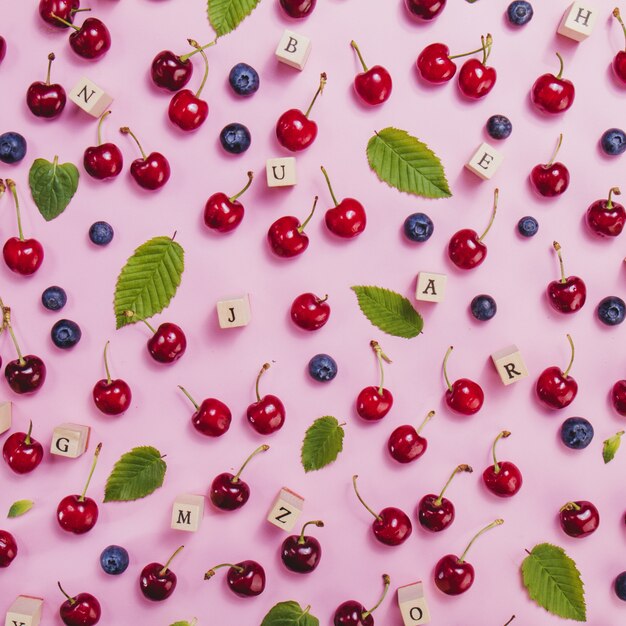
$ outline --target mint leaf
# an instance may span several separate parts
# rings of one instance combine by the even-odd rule
[[[356,293],[360,309],[371,323],[387,334],[404,338],[412,338],[420,334],[423,328],[423,320],[407,298],[395,292],[384,288],[372,286],[354,286],[350,288]]]
[[[147,446],[137,447],[126,453],[118,460],[106,482],[104,502],[123,501],[132,501],[146,497],[162,486],[167,467],[160,452],[155,448]]]
[[[579,572],[573,560],[567,556],[562,548],[546,543],[536,545],[522,563],[522,573],[524,585],[528,591],[530,598],[547,611],[553,615],[582,622],[586,621],[586,607],[584,595],[584,586]]]
[[[56,218],[65,210],[78,188],[79,172],[75,165],[71,163],[58,164],[58,156],[54,156],[53,163],[41,158],[34,160],[29,172],[29,184],[34,202],[46,221],[50,221]]]
[[[29,511],[34,506],[34,502],[30,500],[20,500],[13,503],[10,508],[7,517],[10,518],[15,518],[23,515]]]
[[[325,416],[317,419],[307,430],[303,442],[301,453],[301,460],[303,468],[307,472],[318,470],[334,462],[343,448],[344,429],[337,419],[331,416]]]
[[[603,442],[603,459],[606,464],[613,460],[620,446],[621,442],[621,438],[625,431],[620,431],[613,436],[609,438]]]
[[[452,195],[446,178],[444,169],[440,160],[430,148],[403,130],[389,127],[377,132],[369,141],[367,147],[367,156],[370,167],[375,171],[380,180],[401,191],[426,198],[446,198]]]
[[[150,240],[138,247],[120,272],[115,289],[114,304],[117,328],[149,318],[166,308],[177,291],[184,269],[184,249],[170,237],[160,236]]]
[[[217,36],[219,37],[229,33],[235,29],[256,7],[261,0],[208,0],[208,14],[209,20]]]
[[[294,601],[287,601],[276,604],[267,614],[264,618],[260,626],[319,626],[319,620],[309,613],[311,607],[309,606],[302,609],[298,603]]]

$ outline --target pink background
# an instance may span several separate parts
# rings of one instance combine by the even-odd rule
[[[0,572],[0,614],[20,592],[46,597],[43,624],[59,624],[57,579],[72,593],[93,592],[103,604],[102,625],[165,624],[198,616],[199,624],[256,625],[274,603],[294,598],[329,625],[336,605],[350,597],[371,605],[380,593],[382,572],[391,574],[393,588],[424,579],[434,625],[451,626],[502,625],[515,613],[519,625],[561,624],[529,601],[518,574],[525,550],[545,540],[563,546],[580,567],[586,585],[589,625],[614,626],[624,623],[626,607],[612,592],[613,578],[626,568],[624,513],[626,451],[605,467],[601,455],[602,441],[625,425],[609,406],[607,394],[614,381],[624,377],[624,327],[606,328],[597,321],[594,307],[604,295],[624,295],[623,242],[592,238],[582,222],[586,207],[623,180],[624,158],[606,158],[598,150],[598,138],[607,127],[624,125],[624,91],[613,81],[608,65],[624,41],[605,1],[593,37],[578,45],[555,35],[566,2],[535,2],[535,18],[523,29],[511,29],[503,15],[507,2],[452,2],[436,22],[424,26],[409,21],[401,2],[321,0],[312,17],[298,24],[283,19],[275,1],[265,0],[249,19],[210,50],[209,119],[197,133],[183,136],[165,117],[169,98],[152,87],[147,74],[153,55],[163,48],[185,53],[187,37],[212,40],[203,1],[92,1],[91,6],[112,30],[112,50],[97,63],[82,62],[70,50],[63,32],[50,32],[27,1],[4,9],[2,29],[10,48],[1,68],[2,130],[20,130],[30,142],[27,158],[17,166],[0,165],[0,177],[16,178],[22,200],[25,232],[42,240],[47,258],[35,278],[24,280],[0,266],[1,295],[14,311],[15,329],[24,349],[44,357],[49,369],[44,390],[32,397],[15,397],[3,381],[1,398],[14,400],[14,428],[24,430],[33,418],[35,435],[47,448],[54,426],[68,420],[93,427],[90,453],[76,461],[48,456],[34,474],[19,478],[1,463],[0,512],[17,499],[32,498],[36,508],[22,518],[1,523],[17,537],[21,553],[9,569]],[[127,167],[137,154],[134,144],[116,132],[119,125],[130,124],[147,149],[164,152],[172,163],[172,179],[160,193],[143,193],[125,173],[109,185],[93,181],[81,170],[80,189],[64,215],[46,224],[30,199],[26,175],[36,157],[81,163],[84,148],[95,143],[96,123],[69,104],[59,121],[48,123],[32,118],[23,101],[28,84],[45,76],[46,54],[57,53],[52,77],[69,89],[83,73],[116,96],[103,133],[123,149]],[[189,352],[172,368],[152,363],[145,348],[148,332],[140,324],[115,332],[112,299],[117,273],[134,249],[149,238],[174,232],[187,253],[183,282],[170,307],[153,322],[172,320],[186,329]],[[208,507],[200,533],[190,535],[168,529],[172,500],[182,492],[205,493],[215,474],[236,467],[262,440],[244,422],[257,370],[265,360],[275,360],[261,387],[282,397],[289,413],[283,430],[267,440],[273,448],[248,468],[252,499],[244,509],[225,516]],[[89,494],[101,501],[105,479],[119,456],[136,445],[154,445],[168,458],[164,487],[143,502],[101,505],[98,525],[84,537],[67,536],[57,527],[54,512],[61,497],[80,491],[97,441],[105,443]],[[386,187],[370,171],[363,151],[373,131],[393,124],[427,142],[443,160],[454,196],[446,201],[424,201]],[[324,209],[331,205],[319,165],[329,169],[337,195],[358,197],[368,210],[368,229],[354,242],[337,242],[324,230],[322,209],[309,226],[310,248],[302,257],[285,263],[271,256],[264,238],[269,225],[281,215],[305,216],[316,193]],[[417,306],[425,319],[424,335],[409,341],[381,334],[359,313],[350,285],[383,285],[411,297],[419,270],[449,274],[446,302]],[[494,91],[478,104],[463,101],[454,83],[431,89],[418,82],[413,63],[425,44],[444,40],[455,53],[473,49],[487,30],[495,37],[491,61],[499,73]],[[324,518],[327,528],[315,530],[325,549],[321,565],[311,576],[298,576],[283,569],[277,552],[285,535],[264,520],[272,501],[283,483],[306,496],[305,519]],[[298,160],[300,184],[288,191],[265,188],[264,159],[285,154],[274,138],[274,122],[287,107],[306,108],[321,71],[328,71],[329,83],[312,116],[319,124],[319,138]],[[346,422],[345,450],[333,466],[305,476],[299,462],[300,442],[312,420],[328,413]],[[434,563],[447,552],[459,554],[473,533],[499,516],[507,522],[477,542],[469,558],[478,573],[473,589],[459,598],[444,597],[431,582]],[[556,50],[561,51],[578,92],[572,110],[560,117],[541,119],[529,106],[528,91],[537,75],[557,69]],[[500,189],[500,211],[487,240],[489,255],[484,265],[469,274],[454,270],[446,256],[447,239],[460,227],[484,228],[496,184]],[[533,383],[544,367],[568,363],[567,331],[577,344],[573,374],[581,387],[573,406],[556,414],[539,407]],[[245,198],[246,219],[233,236],[214,236],[202,226],[202,206],[211,192],[239,190],[250,168],[258,178]],[[420,496],[439,489],[455,464],[473,464],[476,473],[457,477],[448,494],[457,508],[457,519],[448,531],[433,536],[420,530],[413,513]],[[387,386],[395,396],[394,409],[381,424],[363,424],[353,410],[358,390],[377,381],[376,362],[367,343],[375,337],[394,361],[387,369]],[[513,136],[497,144],[506,158],[494,181],[479,182],[462,165],[483,138],[485,120],[496,112],[513,119]],[[375,509],[397,504],[410,514],[416,527],[411,538],[400,548],[387,548],[373,540],[370,517],[352,494],[350,478],[358,472],[362,493]],[[442,356],[451,343],[457,347],[450,361],[450,377],[468,376],[480,382],[487,394],[484,409],[470,420],[452,416],[443,404]],[[356,100],[350,84],[359,64],[348,43],[356,38],[369,64],[385,64],[395,79],[391,100],[380,109],[367,109]],[[110,338],[112,370],[133,386],[133,407],[122,418],[105,418],[92,406],[91,387],[104,374],[100,351]],[[552,239],[562,242],[567,271],[585,278],[589,299],[582,312],[567,318],[549,309],[544,287],[559,274]],[[514,435],[499,446],[500,458],[515,461],[524,473],[523,491],[509,502],[494,498],[480,483],[494,436],[505,427]],[[216,563],[249,558],[262,562],[269,578],[264,595],[242,600],[228,592],[223,575],[203,583],[203,572]],[[560,158],[572,171],[571,189],[557,201],[541,202],[530,191],[526,175],[536,163],[548,161],[559,132],[566,134]],[[217,441],[199,437],[188,423],[192,408],[175,386],[183,383],[197,399],[218,396],[231,407],[235,419],[228,434]],[[400,423],[418,423],[431,407],[439,412],[426,431],[430,450],[408,468],[395,465],[386,454],[387,436]],[[186,548],[173,565],[179,587],[168,602],[153,605],[141,597],[136,578],[145,563],[164,560],[182,542]],[[333,313],[327,327],[310,335],[295,328],[287,317],[292,298],[305,291],[329,295]],[[599,531],[583,541],[566,537],[555,519],[560,506],[573,499],[592,499],[603,516]],[[314,50],[303,73],[276,63],[273,50],[285,26],[312,37]],[[501,385],[488,355],[512,342],[521,347],[531,378],[510,387]],[[217,299],[250,292],[254,317],[247,329],[220,331],[214,311]],[[562,420],[578,414],[593,421],[597,437],[584,452],[566,450],[557,436]],[[251,62],[261,73],[262,88],[251,100],[234,97],[227,84],[228,71],[238,61]],[[218,131],[231,120],[249,125],[253,147],[242,156],[227,156],[219,146]],[[435,220],[435,234],[426,245],[410,245],[400,232],[405,216],[424,210]],[[59,351],[50,342],[49,329],[62,316],[81,323],[84,338],[73,351]],[[110,578],[99,569],[98,554],[110,542],[128,547],[132,562],[125,575]],[[329,385],[314,384],[305,371],[310,356],[330,352],[339,363],[339,376]],[[498,316],[484,325],[471,319],[468,304],[477,293],[489,293],[498,301]],[[70,297],[60,315],[43,310],[38,298],[48,284],[63,285]],[[102,218],[115,227],[114,243],[102,250],[88,243],[87,227]],[[393,593],[375,615],[378,625],[402,625]],[[529,213],[540,221],[539,235],[528,241],[517,236],[516,220]],[[3,198],[0,227],[5,238],[17,231],[11,201]],[[1,343],[4,362],[15,356],[6,335]],[[202,66],[196,58],[192,89],[199,84]]]

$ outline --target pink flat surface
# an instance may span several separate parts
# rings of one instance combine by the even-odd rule
[[[609,405],[607,394],[614,381],[624,377],[624,327],[606,328],[597,321],[594,307],[604,295],[624,295],[624,240],[603,241],[587,233],[582,217],[588,205],[624,179],[624,158],[602,157],[597,140],[607,127],[624,125],[624,90],[615,84],[608,65],[624,40],[606,2],[592,38],[578,45],[554,34],[566,2],[535,2],[535,18],[524,29],[509,28],[503,13],[507,3],[452,1],[436,22],[422,26],[408,20],[401,2],[321,0],[312,16],[299,24],[282,18],[275,1],[265,0],[249,19],[210,51],[209,119],[196,134],[183,135],[165,117],[169,98],[152,87],[147,72],[155,52],[167,48],[183,54],[188,36],[207,43],[212,37],[202,1],[92,2],[92,8],[109,26],[114,44],[105,58],[93,64],[76,58],[62,33],[47,29],[30,3],[14,3],[3,11],[2,30],[10,48],[0,70],[3,130],[21,131],[29,141],[28,157],[18,166],[0,165],[0,177],[14,177],[20,188],[25,232],[43,241],[47,258],[33,279],[20,279],[0,265],[1,295],[14,311],[15,329],[25,351],[39,354],[49,366],[45,388],[34,397],[15,397],[3,381],[0,396],[14,401],[14,428],[24,430],[33,418],[34,436],[48,447],[54,425],[68,420],[93,426],[90,452],[77,461],[47,456],[37,472],[20,478],[0,463],[0,512],[17,499],[33,498],[36,507],[23,518],[1,522],[19,540],[19,558],[0,574],[0,614],[19,593],[45,597],[43,625],[59,624],[57,579],[72,593],[90,591],[103,603],[102,625],[163,624],[198,616],[200,625],[256,626],[275,602],[296,599],[328,625],[337,604],[352,597],[370,606],[378,596],[384,571],[392,577],[392,589],[422,579],[435,626],[500,626],[515,613],[520,626],[562,624],[530,602],[518,573],[526,550],[545,540],[563,546],[580,568],[585,584],[590,626],[617,626],[626,620],[626,605],[612,593],[613,578],[626,568],[624,512],[626,451],[605,467],[601,455],[602,441],[625,426]],[[95,143],[96,123],[69,104],[60,120],[49,123],[32,118],[23,101],[27,85],[44,77],[46,54],[57,53],[52,77],[68,89],[84,74],[116,96],[103,133],[123,149],[127,167],[137,155],[135,146],[116,129],[130,124],[148,150],[160,150],[171,160],[172,178],[162,192],[144,194],[125,173],[109,185],[93,181],[81,170],[80,189],[64,215],[45,224],[28,195],[27,171],[36,156],[81,164],[84,147]],[[173,320],[186,330],[189,352],[172,368],[152,363],[146,351],[147,330],[139,325],[115,331],[111,302],[117,274],[131,252],[148,238],[174,233],[187,252],[182,286],[170,307],[153,321]],[[154,445],[165,455],[169,470],[162,490],[139,502],[100,505],[100,522],[80,538],[62,533],[54,517],[58,500],[81,489],[97,441],[105,443],[90,493],[101,501],[106,478],[118,456],[137,445]],[[450,200],[426,201],[387,188],[370,171],[363,151],[373,131],[393,124],[427,142],[443,160],[454,195]],[[331,206],[319,166],[329,169],[337,195],[359,197],[368,212],[368,228],[358,240],[338,243],[324,230],[322,210],[309,226],[310,248],[301,258],[286,263],[271,256],[264,237],[270,224],[281,215],[305,216],[316,193]],[[449,274],[446,302],[418,305],[425,319],[424,335],[409,341],[383,335],[359,313],[350,285],[383,285],[411,297],[419,270]],[[417,80],[413,62],[426,44],[444,40],[455,53],[473,48],[488,30],[496,41],[490,60],[499,72],[494,91],[480,103],[462,101],[455,84],[430,89]],[[172,502],[180,492],[205,493],[214,475],[235,467],[263,440],[272,447],[246,471],[253,495],[244,509],[227,515],[209,506],[199,533],[186,535],[168,528]],[[277,551],[285,535],[264,520],[270,505],[283,484],[306,497],[304,519],[324,519],[326,528],[314,530],[325,551],[319,568],[308,577],[284,570]],[[265,188],[264,159],[285,154],[273,136],[276,118],[289,107],[306,107],[322,70],[329,73],[328,85],[313,114],[320,127],[317,142],[298,158],[299,185],[286,191]],[[345,450],[333,466],[305,476],[298,459],[303,432],[316,417],[329,414],[346,422]],[[478,572],[473,589],[459,598],[439,594],[432,581],[433,566],[444,553],[460,553],[474,532],[499,516],[506,523],[479,540],[469,558]],[[445,252],[449,237],[460,227],[484,228],[496,184],[500,189],[500,211],[488,238],[489,256],[481,268],[465,274],[452,267]],[[577,87],[576,103],[566,115],[545,119],[531,110],[527,92],[537,76],[557,69],[556,49],[566,58],[565,74]],[[243,225],[232,236],[213,236],[202,225],[203,204],[213,191],[236,192],[251,168],[258,178],[244,200],[247,211]],[[544,367],[568,363],[568,331],[578,348],[573,373],[581,388],[573,405],[557,413],[539,407],[533,384]],[[485,136],[484,123],[494,112],[509,115],[515,127],[511,138],[497,144],[506,159],[493,182],[481,182],[463,169],[464,162]],[[244,421],[259,366],[266,360],[276,361],[261,386],[284,400],[288,415],[284,429],[266,440],[257,436]],[[396,402],[382,424],[363,424],[354,412],[358,390],[377,381],[376,362],[367,343],[375,337],[393,360],[385,380]],[[439,489],[457,463],[471,463],[475,474],[459,476],[448,492],[458,511],[453,527],[437,535],[425,534],[414,519],[419,497]],[[389,549],[373,540],[370,517],[352,493],[351,476],[358,472],[362,493],[375,509],[397,504],[410,514],[416,527],[404,546]],[[561,241],[568,273],[583,276],[589,289],[587,306],[573,317],[555,314],[546,303],[545,286],[559,275],[551,241]],[[374,111],[359,104],[351,88],[358,61],[347,44],[357,39],[368,63],[386,65],[395,80],[391,101]],[[455,345],[449,374],[477,379],[487,393],[484,409],[472,418],[454,417],[444,405],[441,361],[448,345]],[[101,351],[110,338],[112,370],[133,386],[133,407],[121,418],[105,418],[92,406],[91,387],[103,374]],[[505,427],[514,434],[498,448],[501,458],[516,462],[524,474],[524,489],[510,501],[495,499],[480,483],[494,436]],[[240,600],[227,590],[223,573],[204,583],[203,572],[216,563],[249,558],[262,562],[269,578],[263,596]],[[550,157],[559,132],[566,134],[560,157],[573,174],[569,191],[556,201],[539,201],[527,186],[529,169]],[[175,386],[183,383],[198,399],[215,395],[232,407],[232,429],[217,441],[199,437],[188,422],[193,408]],[[428,453],[408,468],[393,463],[385,452],[388,434],[401,423],[418,423],[432,407],[439,412],[427,429]],[[136,578],[146,562],[162,561],[183,542],[186,548],[173,565],[179,586],[169,601],[154,605],[141,597]],[[599,531],[582,541],[565,537],[556,520],[559,507],[575,498],[593,500],[603,517]],[[287,316],[292,298],[305,291],[328,295],[333,311],[328,326],[311,335],[296,329]],[[285,26],[312,37],[313,52],[303,73],[276,63],[273,50]],[[513,342],[521,349],[531,377],[511,387],[502,386],[488,356]],[[216,324],[216,300],[250,292],[254,319],[245,329],[221,331]],[[559,442],[559,425],[569,416],[585,416],[594,423],[596,438],[585,451],[570,451]],[[261,90],[249,100],[233,96],[227,83],[228,70],[238,61],[250,62],[261,72]],[[249,125],[253,147],[242,156],[228,156],[219,147],[218,131],[231,120]],[[400,232],[404,217],[420,209],[435,221],[435,234],[425,245],[410,245]],[[61,316],[79,321],[84,337],[74,351],[60,351],[50,342],[49,329]],[[101,572],[97,556],[111,542],[128,547],[132,562],[124,576],[110,577]],[[339,363],[339,376],[329,385],[315,384],[304,370],[310,356],[330,352]],[[490,293],[498,302],[498,315],[488,323],[474,322],[467,308],[477,293]],[[116,236],[109,248],[97,249],[86,239],[89,225],[100,218],[112,223]],[[70,297],[59,315],[42,309],[40,293],[51,284],[63,285]],[[380,626],[402,626],[393,592],[375,615]],[[517,236],[516,220],[529,213],[540,221],[540,231],[531,241]],[[4,238],[16,232],[11,200],[3,198],[0,226]],[[7,336],[1,342],[3,361],[15,357]],[[202,69],[197,57],[191,87],[198,86]]]

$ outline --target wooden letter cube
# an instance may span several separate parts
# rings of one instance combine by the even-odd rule
[[[71,90],[69,94],[70,100],[91,116],[98,118],[108,109],[113,100],[113,98],[89,79],[83,77]]]
[[[292,531],[302,511],[304,504],[304,499],[300,496],[287,488],[282,488],[267,518],[268,521],[278,527],[288,532]]]
[[[204,496],[188,494],[184,494],[177,497],[174,503],[172,511],[171,528],[173,529],[194,532],[198,530],[202,519],[204,515],[205,500]]]
[[[293,186],[297,184],[296,169],[296,159],[292,157],[268,159],[266,162],[266,171],[268,187],[280,187]]]
[[[466,164],[466,168],[482,179],[485,180],[491,179],[499,168],[503,160],[503,156],[494,148],[487,143],[483,142],[475,152],[471,158]]]
[[[301,70],[303,69],[307,61],[311,51],[311,41],[308,37],[294,33],[293,31],[285,30],[275,52],[277,60],[291,67]]]
[[[592,33],[597,15],[596,9],[584,2],[575,1],[564,14],[557,30],[558,34],[579,42],[584,40]]]
[[[0,434],[4,433],[10,429],[12,424],[12,403],[9,401],[0,402]]]
[[[398,602],[403,620],[404,626],[416,626],[430,623],[430,616],[428,606],[424,595],[423,582],[416,582],[416,583],[398,588],[397,592],[398,598]]]
[[[241,297],[229,300],[218,301],[217,306],[217,311],[219,324],[222,329],[245,326],[250,322],[251,316],[251,312],[249,295],[247,294]]]
[[[19,595],[9,608],[5,620],[5,626],[39,626],[41,620],[43,604],[43,599],[27,596]]]
[[[71,458],[78,458],[86,451],[89,439],[90,431],[90,427],[71,423],[65,423],[56,427],[53,432],[50,453],[56,455]]]
[[[492,360],[504,385],[509,385],[529,376],[528,372],[517,346],[513,345],[496,352],[491,355]]]
[[[420,301],[435,302],[442,302],[444,299],[447,280],[447,276],[443,274],[419,272],[417,279],[416,299]]]

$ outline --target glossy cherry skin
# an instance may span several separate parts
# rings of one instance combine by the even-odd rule
[[[276,396],[271,394],[267,394],[258,401],[250,404],[247,410],[247,419],[256,432],[263,435],[271,434],[281,429],[284,423],[286,415],[285,407],[280,399]]]
[[[104,180],[118,176],[122,170],[123,166],[123,156],[119,148],[113,143],[108,142],[99,145],[89,147],[84,151],[83,164],[86,171],[91,177],[100,180]]]
[[[204,222],[207,227],[221,233],[229,232],[237,228],[243,219],[245,211],[243,205],[237,200],[231,201],[227,195],[221,192],[219,192],[210,196],[206,203],[204,211]]]
[[[561,113],[567,110],[572,106],[575,96],[575,89],[573,83],[566,79],[560,79],[552,74],[544,74],[537,79],[532,88],[531,93],[531,100],[537,109],[544,113],[551,114],[556,114]]]
[[[540,195],[544,197],[554,197],[565,192],[569,186],[570,176],[568,168],[562,162],[555,162],[549,165],[545,164],[539,164],[534,167],[531,172],[530,179],[534,189]]]
[[[621,82],[626,84],[626,51],[622,50],[615,55],[612,65],[615,75]]]
[[[300,328],[304,330],[311,331],[318,330],[326,324],[330,316],[331,310],[326,300],[322,300],[312,293],[305,293],[296,297],[293,302],[291,307],[290,314],[292,321]]]
[[[28,276],[33,274],[38,270],[42,263],[44,258],[44,249],[40,242],[33,238],[21,240],[19,237],[13,237],[7,240],[3,248],[3,255],[6,265],[14,272],[23,276]]]
[[[410,14],[422,20],[427,21],[434,19],[436,17],[442,12],[446,5],[446,0],[403,0],[406,8]]]
[[[27,90],[26,99],[27,105],[30,110],[35,116],[49,119],[57,117],[64,109],[66,102],[66,93],[63,87],[59,84],[48,84],[42,81],[38,81],[31,84]]]
[[[492,67],[486,66],[477,59],[469,59],[463,65],[459,73],[459,88],[462,94],[468,98],[475,99],[479,99],[484,97],[490,92],[496,83],[497,75],[496,70]]]
[[[475,571],[472,565],[467,562],[459,563],[459,558],[455,555],[450,554],[441,558],[435,566],[434,577],[435,583],[439,590],[448,595],[459,595],[465,592],[472,586],[475,576]]]
[[[421,457],[427,449],[428,441],[419,435],[414,427],[410,425],[403,425],[396,428],[391,434],[388,441],[388,449],[391,456],[397,461],[401,463],[409,463]]]
[[[363,616],[367,611],[364,605],[357,601],[351,600],[344,602],[336,609],[333,622],[334,626],[374,626],[374,619],[372,614],[368,614],[364,619]]]
[[[356,409],[359,416],[363,419],[369,421],[377,421],[385,417],[389,412],[393,404],[393,397],[390,391],[383,388],[382,393],[379,393],[380,389],[376,386],[370,386],[365,388],[359,393],[356,403]]]
[[[27,433],[21,432],[17,432],[10,435],[6,440],[3,447],[3,457],[8,466],[17,474],[24,474],[29,473],[36,469],[42,461],[44,453],[42,445],[31,436],[30,443],[26,443],[27,437]]]
[[[23,363],[18,359],[8,362],[5,368],[5,376],[10,387],[15,393],[22,394],[32,393],[38,390],[44,384],[46,377],[46,367],[43,361],[38,357],[34,355],[25,355],[23,358]]]
[[[80,7],[80,0],[40,0],[39,5],[39,13],[42,19],[48,24],[62,30],[69,27],[57,20],[54,16],[57,16],[68,22],[73,23],[75,15],[75,10]]]
[[[132,399],[132,394],[130,386],[123,379],[113,379],[109,381],[106,379],[100,379],[94,386],[92,393],[93,400],[97,408],[103,413],[107,415],[119,415],[125,412],[130,406]]]
[[[367,221],[365,210],[362,204],[353,198],[345,198],[334,207],[328,209],[325,215],[325,223],[329,231],[338,236],[344,238],[352,238],[362,233],[365,229]]]
[[[452,383],[452,390],[447,389],[445,395],[447,405],[454,411],[463,415],[472,415],[478,412],[482,407],[484,400],[484,393],[480,385],[469,379],[461,378]]]
[[[577,538],[585,537],[593,533],[598,527],[600,523],[600,518],[598,510],[591,502],[585,501],[576,501],[575,503],[579,508],[578,510],[574,507],[561,510],[559,516],[561,527],[566,534],[572,537]]]
[[[317,125],[314,121],[308,119],[302,111],[295,109],[290,109],[281,115],[276,124],[276,135],[280,144],[287,149],[293,152],[304,150],[314,142],[316,138],[318,130]]]
[[[519,469],[514,463],[506,462],[499,462],[499,472],[496,472],[494,465],[487,467],[483,473],[483,481],[486,487],[495,495],[501,497],[512,497],[520,490],[523,482],[522,475]]]
[[[365,72],[360,73],[355,77],[354,86],[356,92],[364,102],[372,106],[379,105],[387,101],[391,94],[392,88],[392,78],[388,71],[379,64],[370,68]]]
[[[62,499],[57,508],[57,520],[61,528],[66,531],[76,534],[84,534],[91,530],[97,522],[99,513],[98,506],[94,500],[87,496],[81,502],[80,495],[71,495]]]
[[[130,171],[132,176],[139,186],[148,190],[155,190],[161,188],[166,184],[170,177],[171,172],[169,163],[165,156],[158,152],[152,152],[145,158],[138,158],[131,163]]]
[[[439,43],[434,43],[429,45],[422,51],[418,57],[416,65],[421,77],[426,81],[430,83],[439,84],[447,82],[455,75],[457,68],[456,64],[450,58],[450,50],[445,44]]]
[[[6,47],[6,41],[4,37],[0,36],[0,62],[1,64],[4,59],[6,54],[7,45]]]
[[[577,383],[573,377],[564,375],[560,368],[556,366],[552,366],[545,369],[539,377],[536,384],[536,391],[539,398],[547,407],[554,409],[561,409],[567,407],[575,399],[578,389]]]
[[[243,507],[247,502],[250,496],[250,489],[247,483],[239,479],[235,482],[233,482],[234,475],[226,472],[216,476],[211,485],[209,493],[211,501],[217,508],[227,511],[232,511]]]
[[[101,617],[101,607],[99,602],[91,593],[80,593],[72,598],[72,601],[66,600],[60,607],[60,615],[61,619],[66,626],[93,626],[98,623]]]
[[[187,345],[186,337],[182,329],[175,324],[166,322],[160,325],[147,343],[147,347],[150,354],[155,361],[162,363],[171,363],[176,361],[184,355]]]
[[[168,569],[162,573],[163,565],[155,562],[149,564],[144,567],[140,575],[139,582],[140,589],[145,598],[154,601],[161,601],[165,600],[171,596],[175,589],[177,584],[177,576],[172,570]]]
[[[615,237],[620,235],[623,230],[626,223],[626,211],[622,205],[613,201],[611,203],[611,209],[607,208],[607,200],[598,200],[589,207],[586,214],[586,220],[587,224],[592,231],[601,236]]]
[[[237,568],[229,567],[227,574],[227,583],[232,592],[241,597],[252,597],[260,595],[265,590],[266,576],[263,567],[255,561],[251,560],[246,560],[236,564],[237,567],[244,570],[239,572]]]
[[[191,421],[195,429],[200,433],[206,436],[215,437],[221,436],[228,431],[232,420],[232,415],[230,410],[224,403],[217,399],[213,398],[208,398],[203,400],[199,407],[192,415]]]
[[[103,22],[99,19],[90,17],[85,20],[78,31],[74,31],[69,38],[70,45],[74,52],[81,57],[87,59],[97,59],[105,55],[111,46],[111,38],[109,30]]]
[[[5,568],[10,565],[17,555],[18,551],[18,547],[13,535],[7,531],[3,530],[0,530],[0,568]]]
[[[439,532],[451,525],[455,518],[455,508],[452,502],[445,497],[441,499],[441,505],[436,502],[439,496],[435,494],[429,494],[422,497],[418,505],[418,521],[423,528],[432,532]]]
[[[487,247],[480,241],[477,232],[471,229],[462,229],[453,235],[448,246],[448,254],[450,259],[458,268],[467,270],[472,269],[482,264],[487,255]]]
[[[374,535],[379,542],[389,546],[396,546],[402,544],[412,534],[412,525],[407,515],[401,510],[395,507],[387,507],[380,511],[377,518],[372,524],[372,528]]]
[[[190,131],[195,130],[201,126],[208,117],[209,108],[207,102],[199,98],[191,90],[185,89],[175,94],[172,98],[169,105],[168,114],[170,121],[180,128],[185,131]]]
[[[621,416],[626,416],[626,380],[618,380],[614,385],[611,391],[611,400],[614,408]]]
[[[168,50],[160,51],[154,58],[151,67],[151,78],[155,85],[165,90],[175,92],[183,88],[189,81],[193,73],[193,65],[190,59],[182,60],[179,56]]]
[[[314,537],[305,535],[301,543],[299,535],[293,535],[285,539],[281,548],[281,558],[285,566],[290,570],[297,573],[309,573],[315,570],[319,564],[322,553],[322,549],[318,540]]]
[[[268,241],[273,252],[278,256],[285,258],[289,258],[297,256],[301,254],[308,248],[309,242],[308,236],[303,232],[298,231],[301,226],[299,219],[293,216],[284,216],[275,221],[270,227],[268,234]]]
[[[557,279],[549,283],[547,290],[548,299],[552,307],[557,311],[561,313],[573,313],[581,309],[585,303],[586,299],[586,286],[583,280],[576,276],[569,276],[564,283]]]
[[[292,18],[298,19],[307,17],[315,8],[317,0],[280,0],[280,5],[285,13]]]

